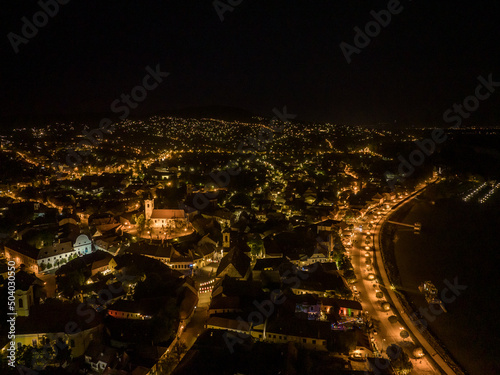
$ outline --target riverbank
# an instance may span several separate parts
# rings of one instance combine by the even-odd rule
[[[402,285],[401,278],[399,271],[395,248],[395,243],[398,239],[398,228],[393,225],[386,223],[381,227],[381,250],[385,267],[391,284],[395,286],[398,293],[397,297],[404,309],[407,315],[410,316],[421,333],[424,337],[434,349],[455,372],[457,374],[465,374],[457,362],[446,349],[444,344],[437,339],[435,334],[432,333],[427,324],[421,324],[424,320],[419,312],[417,307],[409,297],[408,293]],[[402,206],[389,216],[389,220],[402,222],[416,203],[412,200]]]
[[[446,285],[446,280],[452,282],[456,277],[459,284],[467,286],[467,290],[452,303],[446,306],[448,313],[439,314],[426,320],[428,326],[424,333],[436,347],[437,351],[452,361],[452,356],[471,374],[500,373],[496,350],[499,346],[499,339],[494,336],[500,329],[495,317],[498,305],[494,300],[496,281],[494,277],[499,259],[495,237],[499,222],[485,213],[495,211],[467,204],[461,204],[458,199],[442,199],[436,201],[418,198],[404,205],[391,216],[391,220],[412,224],[417,221],[422,223],[422,235],[416,235],[410,231],[387,224],[382,228],[381,237],[385,265],[391,280],[397,287],[400,299],[405,308],[417,311],[421,308],[428,308],[428,304],[417,288],[420,283],[426,280],[432,280],[441,292]],[[485,249],[490,249],[489,257],[485,255]]]

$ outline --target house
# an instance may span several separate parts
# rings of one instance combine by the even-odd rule
[[[79,256],[83,256],[92,252],[92,241],[84,234],[80,234],[73,243],[71,239],[64,236],[57,242],[51,245],[46,246],[39,250],[22,240],[9,240],[5,246],[5,257],[16,262],[16,265],[24,264],[30,272],[37,273],[58,267]],[[60,227],[61,231],[66,228]],[[65,224],[66,227],[72,224]]]
[[[339,232],[340,230],[340,225],[342,222],[340,221],[328,219],[321,222],[317,224],[317,233],[320,233],[321,231],[332,232]]]
[[[249,257],[241,251],[236,248],[232,248],[221,260],[218,268],[216,274],[216,278],[221,278],[227,275],[228,276],[241,279],[248,279],[251,273],[250,263],[251,261]]]
[[[108,315],[117,319],[140,320],[150,320],[173,301],[167,297],[159,297],[157,298],[147,298],[136,301],[126,300],[120,299],[108,308]],[[187,278],[182,286],[181,296],[182,300],[179,309],[179,319],[181,324],[187,325],[194,314],[195,308],[198,302],[198,297],[197,292],[194,287],[194,282],[189,278]]]
[[[377,193],[372,197],[371,202],[372,204],[376,206],[380,205],[384,202],[385,198],[386,197],[380,194],[381,193]]]
[[[181,304],[179,308],[179,318],[181,326],[186,327],[189,322],[193,316],[197,306],[198,302],[198,293],[194,286],[194,282],[191,278],[187,277],[183,285],[184,290]]]
[[[306,349],[322,351],[327,351],[327,345],[332,336],[331,324],[327,322],[310,320],[306,320],[295,318],[278,318],[268,324],[263,337],[264,341],[273,343],[282,344],[290,342],[294,342],[298,345]]]
[[[79,222],[80,221],[78,216],[69,216],[59,220],[58,224],[59,226],[63,226],[67,224],[71,224],[77,226],[78,226]]]
[[[355,329],[354,331],[356,335],[356,344],[355,349],[350,351],[349,356],[356,359],[374,357],[373,349],[375,349],[373,343],[370,339],[368,335],[360,329]]]
[[[251,327],[249,323],[243,320],[239,320],[235,318],[221,317],[217,316],[209,317],[205,324],[205,329],[220,329],[238,333],[243,334],[250,335]]]
[[[219,209],[211,213],[202,213],[203,217],[208,218],[213,218],[220,224],[222,228],[229,227],[231,223],[231,218],[233,217],[233,213],[229,210],[225,209]]]
[[[18,316],[29,316],[30,309],[38,302],[39,297],[38,295],[39,289],[43,288],[44,282],[33,275],[23,270],[21,270],[16,273],[15,286],[16,284],[15,297],[15,308]]]
[[[338,270],[332,269],[335,264],[327,263],[316,263],[307,267],[306,272],[307,277],[303,277],[300,283],[294,283],[291,289],[294,294],[315,294],[322,297],[333,296],[346,296],[352,294],[348,286],[347,282]]]
[[[262,283],[259,281],[255,281],[232,278],[226,274],[223,278],[219,278],[215,280],[212,293],[212,298],[214,298],[220,294],[225,297],[236,296],[243,297],[247,297],[253,301],[254,300],[259,299],[259,297],[270,298],[266,295],[263,295],[262,287]]]
[[[330,255],[333,254],[334,244],[334,236],[332,232],[325,231],[321,231],[316,240],[315,249],[313,253],[308,258],[306,262],[300,264],[301,266],[313,264],[317,262],[327,262],[331,261]]]
[[[129,362],[129,356],[124,352],[120,357],[118,350],[100,343],[93,341],[85,353],[85,363],[89,364],[93,371],[100,373],[119,374],[118,371],[125,368]],[[128,370],[122,373],[128,374]],[[105,370],[115,370],[109,372]]]
[[[99,264],[100,264],[102,267],[103,263],[96,263],[104,259],[108,259],[108,267],[111,268],[111,256],[107,253],[99,250],[94,252],[74,258],[74,259],[63,265],[60,268],[56,270],[55,274],[58,276],[67,275],[74,271],[79,270],[86,268],[90,271],[92,271],[94,263],[95,264],[94,269],[97,269]],[[98,272],[94,272],[95,275]]]
[[[39,250],[22,240],[17,240],[9,239],[4,246],[5,257],[9,260],[16,262],[16,266],[25,265],[27,270],[35,273],[39,273],[38,262]]]
[[[193,253],[193,259],[195,263],[197,268],[203,267],[209,263],[218,259],[222,258],[222,248],[220,253],[217,248],[217,243],[213,242],[207,235],[201,239],[194,248]]]
[[[95,241],[95,246],[96,250],[100,250],[108,253],[112,255],[117,255],[121,247],[121,243],[119,237],[115,235],[111,235],[109,236],[104,236],[96,237],[94,241]]]
[[[62,343],[69,346],[72,357],[78,357],[84,354],[92,340],[100,337],[102,330],[101,317],[94,309],[89,306],[82,308],[79,303],[70,303],[52,302],[33,306],[30,310],[29,316],[21,316],[16,318],[16,333],[15,337],[16,347],[19,348],[23,345],[43,345],[49,343],[53,345],[59,345]]]
[[[167,264],[172,268],[184,274],[191,274],[194,266],[194,262],[193,257],[189,254],[182,254],[178,251],[171,247],[172,251],[171,251],[169,260]]]
[[[293,296],[293,300],[295,303],[295,313],[297,317],[301,315],[307,318],[307,320],[316,320],[319,318],[321,311],[321,306],[318,299],[319,298],[315,295],[309,294],[301,295]]]
[[[126,253],[141,255],[158,260],[176,270],[185,274],[191,274],[194,264],[193,256],[190,254],[182,254],[169,243],[165,244],[158,244],[136,243],[125,250]]]
[[[53,245],[47,246],[41,249],[39,253],[38,262],[40,270],[43,271],[51,269],[56,268],[72,259],[74,253],[71,241],[55,243]]]
[[[105,274],[111,272],[110,262],[113,258],[113,256],[107,253],[106,253],[105,257],[101,259],[96,260],[92,262],[91,271],[91,275],[93,276],[100,272],[100,273]]]
[[[153,298],[151,299],[144,299],[137,301],[133,301],[120,299],[112,305],[108,307],[108,315],[114,318],[119,319],[144,320],[148,320],[158,313],[167,300],[164,298]]]
[[[333,312],[337,313],[341,318],[356,317],[360,316],[363,311],[361,304],[357,301],[333,298],[320,298],[321,306],[321,310],[326,313],[329,314]]]
[[[252,312],[255,308],[254,302],[268,300],[270,299],[269,293],[265,293],[262,289],[262,283],[258,281],[252,281],[248,280],[236,279],[226,275],[222,278],[215,281],[213,287],[211,299],[209,307],[209,315],[220,314],[229,314],[246,312],[247,314]]]
[[[221,294],[217,296],[211,298],[211,299],[208,311],[209,315],[229,313],[238,313],[243,311],[241,307],[241,298],[238,296],[228,296],[226,297]]]
[[[252,270],[252,280],[268,280],[276,282],[281,282],[281,274],[287,269],[291,269],[292,265],[290,261],[286,258],[282,257],[280,258],[267,258],[257,259],[255,264]]]

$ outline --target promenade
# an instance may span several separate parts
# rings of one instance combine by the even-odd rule
[[[395,292],[392,288],[386,288],[386,292],[390,300],[414,338],[415,338],[444,373],[451,375],[457,374],[439,353],[433,347],[414,324],[411,318],[409,317]],[[417,190],[390,209],[388,213],[382,217],[376,225],[374,233],[374,250],[378,256],[376,256],[376,260],[382,283],[385,285],[391,285],[383,260],[381,249],[381,230],[384,224],[389,217],[391,213],[410,201],[427,188],[428,185],[425,186]]]

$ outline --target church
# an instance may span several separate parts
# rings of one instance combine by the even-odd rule
[[[150,222],[151,228],[174,228],[180,225],[187,224],[187,217],[183,209],[154,209],[154,199],[150,200],[145,200],[145,217],[146,221],[151,220]]]

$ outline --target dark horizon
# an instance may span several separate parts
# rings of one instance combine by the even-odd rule
[[[110,104],[141,82],[146,67],[160,65],[162,70],[171,74],[129,115],[138,116],[187,107],[224,106],[244,109],[256,114],[272,117],[272,108],[286,105],[298,120],[353,124],[391,124],[395,126],[444,126],[443,113],[455,103],[460,103],[476,89],[478,76],[493,75],[494,81],[500,81],[498,50],[493,47],[500,36],[496,20],[500,5],[495,2],[462,0],[430,3],[400,1],[400,10],[360,52],[351,54],[349,64],[339,47],[342,42],[354,45],[355,27],[363,29],[373,18],[371,11],[379,12],[388,8],[389,1],[352,2],[348,4],[293,4],[283,1],[272,3],[243,1],[231,11],[226,11],[221,21],[211,1],[182,3],[147,1],[136,4],[86,2],[70,2],[59,6],[58,12],[26,43],[19,43],[17,54],[7,36],[12,32],[22,37],[23,16],[30,20],[41,9],[38,3],[9,2],[2,17],[3,40],[1,118],[36,118],[54,114],[68,116],[93,113],[110,115]],[[479,125],[497,125],[500,112],[500,95],[491,95],[466,122]]]

